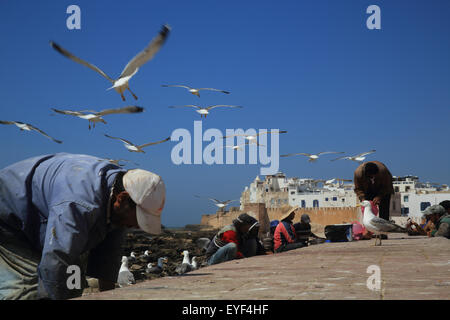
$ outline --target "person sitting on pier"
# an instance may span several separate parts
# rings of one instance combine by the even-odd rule
[[[440,236],[445,238],[450,239],[450,216],[445,208],[441,205],[434,205],[427,208],[424,212],[424,216],[427,216],[433,222],[435,226],[435,230],[427,232],[429,237],[438,237]]]
[[[303,242],[307,246],[309,242],[309,238],[311,237],[315,239],[324,239],[314,234],[311,230],[311,226],[310,222],[311,222],[309,215],[305,213],[301,217],[301,221],[293,225],[296,233],[297,238],[299,242]]]
[[[295,211],[299,207],[294,207],[285,214],[280,218],[280,222],[277,226],[275,230],[274,237],[274,252],[277,253],[294,249],[300,248],[306,245],[302,242],[298,242],[296,232],[293,225],[292,221],[295,216]]]
[[[235,259],[245,258],[241,250],[245,240],[243,236],[247,233],[250,228],[254,223],[254,218],[244,212],[243,214],[239,215],[237,219],[233,220],[232,224],[225,226],[217,233],[209,244],[206,252],[206,256],[208,265],[216,264]]]

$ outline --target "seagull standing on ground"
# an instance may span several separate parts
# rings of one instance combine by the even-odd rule
[[[168,25],[164,25],[159,33],[149,44],[144,50],[139,53],[132,59],[128,63],[123,70],[118,79],[113,79],[110,77],[98,67],[77,57],[54,42],[50,41],[50,45],[58,52],[66,57],[91,69],[97,72],[112,83],[114,85],[108,89],[113,89],[121,95],[123,102],[125,98],[123,94],[125,90],[129,90],[133,97],[137,100],[137,96],[130,90],[128,82],[134,76],[141,66],[153,58],[154,56],[160,49],[166,40],[170,32],[170,28]]]
[[[185,88],[191,93],[196,96],[200,97],[199,91],[204,90],[221,92],[226,94],[230,94],[230,92],[228,91],[218,89],[210,88],[194,88],[184,85],[162,85],[162,87],[180,87]]]
[[[377,241],[379,237],[379,246],[381,246],[381,234],[386,234],[393,232],[402,233],[407,231],[406,229],[392,222],[378,217],[373,214],[372,209],[372,205],[370,201],[365,200],[361,202],[360,206],[364,207],[363,220],[363,224],[365,228],[376,235],[375,242],[375,246],[377,246]]]
[[[62,143],[62,141],[56,139],[50,136],[43,131],[35,127],[30,124],[25,123],[17,121],[1,121],[0,119],[0,124],[9,125],[13,124],[15,125],[22,131],[24,130],[29,131],[33,130],[38,132],[41,134],[57,143]]]
[[[191,263],[190,264],[189,254],[188,250],[184,250],[182,253],[182,254],[184,257],[182,262],[180,266],[177,267],[175,271],[180,275],[184,274],[193,270]]]
[[[171,139],[170,138],[170,137],[160,141],[147,143],[142,145],[136,145],[129,141],[122,138],[109,136],[110,135],[105,134],[106,137],[119,140],[123,142],[125,147],[129,150],[127,151],[133,152],[146,153],[141,149],[143,148],[152,145],[154,145],[165,142]]]
[[[101,116],[112,114],[136,113],[140,113],[144,111],[144,108],[137,106],[127,106],[127,107],[112,109],[106,109],[99,112],[88,110],[90,111],[79,111],[65,110],[61,110],[50,108],[55,112],[62,114],[75,116],[89,121],[89,129],[91,129],[91,121],[95,129],[95,123],[100,122],[106,124],[106,121]]]
[[[148,263],[146,271],[148,273],[155,274],[159,274],[163,271],[164,267],[164,263],[168,261],[167,257],[161,257],[159,258],[158,259],[157,266],[153,267],[152,268],[150,263],[149,265]]]
[[[121,267],[119,271],[117,282],[121,288],[132,284],[135,284],[135,279],[132,273],[129,271],[128,266],[128,259],[125,255],[122,258],[122,263]]]
[[[209,111],[215,108],[221,107],[236,108],[243,108],[242,106],[224,105],[214,105],[203,108],[199,106],[195,105],[186,105],[182,106],[169,106],[169,108],[179,108],[188,107],[195,108],[198,110],[194,110],[198,113],[203,117],[204,115],[205,119],[209,113]]]
[[[373,153],[377,151],[376,150],[373,150],[366,152],[358,154],[359,155],[351,156],[346,156],[340,157],[329,161],[334,161],[342,159],[344,159],[359,162],[360,162],[364,161],[366,157],[365,156]]]
[[[345,152],[340,152],[328,151],[326,152],[320,152],[316,154],[304,153],[293,153],[284,155],[280,155],[280,157],[287,157],[297,155],[303,155],[308,157],[309,158],[308,161],[311,162],[316,162],[318,159],[320,155],[327,154],[341,154]]]

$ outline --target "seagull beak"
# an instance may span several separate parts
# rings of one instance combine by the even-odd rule
[[[356,204],[356,207],[361,207],[361,204]]]

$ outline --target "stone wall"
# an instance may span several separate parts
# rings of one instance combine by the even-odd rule
[[[261,225],[261,232],[268,230],[268,227],[271,220],[279,219],[284,213],[288,211],[291,207],[287,206],[282,208],[269,208],[267,209],[263,203],[253,204],[246,204],[243,211],[239,211],[217,212],[216,214],[202,215],[201,224],[204,225],[209,225],[215,228],[220,228],[228,224],[231,224],[233,219],[236,219],[241,213],[245,212],[258,219]],[[307,213],[310,217],[312,223],[324,226],[332,224],[348,223],[354,221],[362,221],[360,208],[355,207],[344,207],[340,208],[300,208],[296,210],[296,214],[294,219],[294,223],[299,222],[302,214]]]

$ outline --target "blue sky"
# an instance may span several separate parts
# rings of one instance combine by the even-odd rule
[[[224,132],[228,128],[282,129],[289,132],[280,136],[280,153],[335,151],[344,151],[350,155],[374,149],[378,151],[367,159],[383,161],[395,175],[417,174],[422,181],[450,183],[449,157],[450,77],[450,1],[421,1],[227,1],[14,1],[0,1],[0,71],[1,120],[29,122],[64,142],[59,145],[35,133],[21,132],[14,126],[0,126],[1,147],[0,168],[29,157],[57,152],[83,153],[102,157],[130,159],[143,168],[160,174],[167,184],[167,200],[162,219],[164,226],[179,226],[200,222],[202,214],[214,212],[216,208],[210,200],[194,198],[194,194],[223,199],[238,199],[243,189],[259,174],[261,165],[174,165],[170,157],[174,142],[146,148],[146,154],[129,153],[120,142],[103,137],[104,133],[125,138],[139,144],[166,138],[177,128],[184,128],[193,133],[194,121],[201,117],[190,109],[168,109],[170,105],[197,104],[201,105],[222,104],[243,105],[243,109],[216,110],[203,120],[203,129],[216,128]],[[94,72],[61,56],[48,45],[53,40],[80,57],[98,66],[113,78],[117,77],[130,59],[147,45],[164,23],[171,24],[172,31],[166,43],[155,58],[142,67],[129,83],[139,100],[135,101],[127,91],[125,103],[115,91],[105,91],[111,84]],[[334,155],[325,155],[312,165],[302,156],[280,159],[280,170],[291,176],[319,178],[352,178],[356,163],[345,161],[330,162]],[[105,118],[107,122],[89,131],[86,121],[62,115],[51,116],[51,107],[72,110],[115,108],[135,103],[146,108],[141,115],[112,115]],[[205,91],[200,99],[179,88],[162,88],[160,84],[180,84],[202,87],[213,87],[231,91],[230,95]],[[381,30],[368,30],[366,9],[371,3],[381,7]],[[81,30],[68,30],[66,7],[76,3],[81,9]]]

